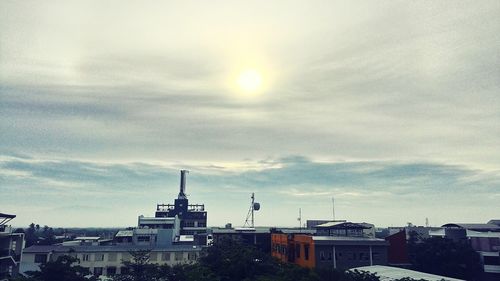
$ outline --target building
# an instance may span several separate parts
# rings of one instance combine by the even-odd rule
[[[342,269],[346,269],[360,266],[373,265],[383,265],[387,264],[387,249],[388,243],[382,239],[359,237],[318,236],[299,234],[286,234],[272,233],[272,255],[283,262],[287,262],[294,263],[300,266],[311,268],[318,267],[330,267]]]
[[[388,264],[391,265],[401,267],[411,267],[409,256],[408,247],[408,237],[407,233],[404,229],[400,231],[384,238],[389,243],[388,252]]]
[[[294,263],[300,266],[311,268],[318,267],[330,267],[342,269],[347,269],[360,266],[375,265],[383,265],[387,264],[387,250],[388,242],[382,239],[378,239],[366,236],[363,231],[368,227],[358,224],[345,221],[337,221],[320,224],[316,226],[316,234],[288,233],[272,233],[272,244],[271,250],[273,256],[284,262]]]
[[[143,218],[144,221],[143,226],[148,226],[152,228],[163,227],[173,227],[173,223],[175,219],[179,220],[179,233],[178,240],[181,236],[192,235],[194,240],[200,245],[206,245],[207,225],[207,213],[204,204],[190,204],[185,193],[187,170],[181,170],[180,191],[177,199],[174,200],[174,204],[157,204],[155,216],[156,220],[152,218]],[[157,225],[161,220],[161,218],[168,219],[158,225]],[[168,222],[170,218],[172,223]],[[149,224],[145,222],[150,220]]]
[[[457,241],[465,241],[469,242],[471,246],[480,256],[483,269],[483,273],[482,280],[500,280],[500,226],[496,225],[494,219],[487,223],[449,223],[442,226],[443,228],[439,231],[432,232],[431,235],[437,237],[441,237],[451,239]]]
[[[213,227],[209,230],[213,240],[213,244],[221,243],[225,240],[229,240],[238,241],[247,244],[252,245],[266,253],[270,253],[271,249],[271,229],[267,227],[241,228],[232,228],[229,224],[225,228]]]
[[[11,277],[15,277],[19,274],[19,270],[22,254],[22,250],[24,247],[24,233],[15,233],[12,231],[12,227],[7,225],[7,223],[16,217],[15,215],[0,213],[0,281],[4,281]]]
[[[24,249],[21,268],[22,272],[39,270],[39,265],[51,261],[55,261],[59,256],[69,255],[79,259],[79,265],[89,269],[91,273],[97,276],[103,275],[108,276],[124,273],[124,269],[123,262],[132,260],[131,252],[143,250],[150,251],[150,263],[162,265],[167,264],[171,266],[178,264],[182,264],[195,262],[200,255],[201,247],[197,246],[181,245],[157,246],[154,247],[142,245],[116,245],[102,246],[89,245],[69,246],[57,245],[41,246],[37,245]]]
[[[39,270],[40,264],[56,260],[59,256],[70,255],[79,259],[80,266],[88,268],[92,274],[99,276],[103,275],[108,276],[124,273],[123,261],[131,261],[133,251],[149,251],[150,258],[149,262],[161,265],[165,264],[172,265],[195,262],[206,245],[206,225],[207,213],[202,205],[189,205],[185,193],[186,171],[182,170],[179,196],[174,205],[158,204],[155,217],[139,216],[137,227],[120,230],[116,233],[113,239],[103,239],[99,237],[78,237],[70,241],[66,241],[59,244],[46,246],[34,246],[24,249],[24,255],[21,265],[21,273]]]

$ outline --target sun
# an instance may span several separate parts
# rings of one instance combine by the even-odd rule
[[[248,93],[252,93],[256,92],[261,88],[262,84],[262,75],[257,71],[253,69],[249,69],[241,72],[238,77],[237,82],[241,90]]]

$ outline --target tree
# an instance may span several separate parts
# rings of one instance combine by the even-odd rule
[[[420,243],[416,243],[410,248],[411,254],[411,262],[416,270],[451,277],[469,280],[474,279],[481,271],[480,256],[475,252],[467,241],[455,242],[449,239],[441,238],[430,238],[424,240]]]
[[[36,233],[35,223],[31,223],[26,231],[25,236],[26,243],[26,247],[32,246],[32,245],[36,244],[36,243],[38,239]]]

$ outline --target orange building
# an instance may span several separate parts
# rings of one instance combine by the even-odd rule
[[[293,263],[303,267],[311,268],[318,267],[326,267],[346,269],[362,266],[377,265],[387,265],[387,250],[388,242],[382,239],[360,237],[316,236],[304,234],[294,234],[272,233],[271,238],[272,243],[271,248],[272,256],[283,262]]]
[[[280,260],[280,261],[294,263],[301,266],[310,268],[315,267],[315,251],[314,242],[312,236],[308,235],[300,234],[289,234],[273,233],[271,238],[272,242],[272,255]]]

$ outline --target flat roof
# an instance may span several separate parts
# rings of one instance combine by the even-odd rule
[[[313,241],[318,245],[332,244],[341,245],[379,245],[384,246],[389,244],[386,240],[382,239],[375,238],[359,237],[354,237],[332,236],[312,236]]]
[[[101,238],[98,236],[90,236],[88,237],[77,237],[73,239],[75,240],[98,240]]]
[[[264,227],[256,227],[254,228],[211,228],[213,234],[253,234],[251,233],[261,234],[270,233],[270,228]]]
[[[56,245],[35,245],[24,249],[22,253],[47,253],[51,252],[60,253],[67,253],[74,252],[79,253],[84,252],[88,253],[101,252],[125,252],[141,250],[149,250],[153,252],[168,252],[191,251],[200,251],[204,246],[180,245],[158,246],[153,247],[145,245],[109,245],[105,246],[97,245],[93,246],[89,245],[85,246]]]
[[[399,279],[407,277],[412,278],[418,280],[423,279],[429,281],[438,281],[442,280],[449,281],[464,281],[461,279],[459,279],[448,277],[432,274],[411,270],[401,268],[386,266],[374,265],[376,266],[367,266],[350,269],[352,272],[353,270],[364,271],[374,273],[379,276],[381,281],[387,281]]]

